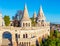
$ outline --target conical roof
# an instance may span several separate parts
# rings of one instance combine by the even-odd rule
[[[4,19],[2,17],[2,13],[0,11],[0,21],[1,19],[0,24],[0,26],[4,25],[3,26],[5,25]]]
[[[33,17],[36,18],[36,12],[34,12]]]
[[[38,17],[36,18],[40,19],[44,19],[45,21],[45,17],[42,9],[42,7],[41,5],[38,13]]]
[[[23,14],[22,21],[29,21],[30,20],[27,8],[26,4],[25,3]]]
[[[0,16],[2,19],[2,13],[0,11]]]

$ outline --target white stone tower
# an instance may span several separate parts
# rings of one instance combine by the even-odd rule
[[[46,19],[43,12],[42,7],[41,5],[40,7],[37,18],[37,24],[40,26],[44,26],[45,20]]]
[[[34,21],[36,21],[36,13],[35,11],[33,15]]]
[[[5,24],[5,23],[2,17],[2,14],[0,12],[0,26],[4,26]]]
[[[21,27],[31,27],[31,21],[29,17],[29,16],[26,4],[25,4],[24,8],[23,15],[21,22]]]

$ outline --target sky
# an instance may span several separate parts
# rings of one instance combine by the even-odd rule
[[[18,10],[24,10],[24,4],[28,5],[27,6],[28,11],[29,15],[29,17],[32,17],[35,10],[37,15],[40,7],[41,6],[42,6],[45,17],[46,15],[46,20],[52,23],[59,23],[60,25],[60,0],[0,0],[0,14],[1,12],[4,18],[5,15],[9,15],[12,21],[12,16],[16,16],[15,15]]]

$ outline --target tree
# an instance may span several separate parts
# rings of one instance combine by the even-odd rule
[[[52,39],[54,34],[54,30],[51,30],[50,33],[50,38]]]
[[[31,18],[30,18],[32,22],[31,21],[32,25],[32,26],[36,26],[36,22],[35,22],[33,17]]]
[[[10,22],[10,17],[5,15],[4,17],[5,25],[8,26],[9,26]]]
[[[55,42],[56,40],[56,46],[60,46],[60,38],[56,38]]]
[[[55,30],[54,33],[55,37],[59,36],[58,35],[58,30]]]

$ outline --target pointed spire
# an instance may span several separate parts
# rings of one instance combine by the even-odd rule
[[[25,5],[25,9],[27,9],[26,3]]]
[[[23,17],[22,20],[30,20],[29,17],[27,7],[27,5],[25,4],[23,13]]]
[[[44,19],[45,21],[45,18],[42,7],[41,5],[38,13],[38,19]]]
[[[40,9],[40,13],[43,13],[42,6],[41,4]]]
[[[2,13],[0,11],[0,18],[2,18]]]
[[[42,17],[43,17],[42,13],[43,14],[42,6],[41,4],[39,11],[39,16]]]
[[[35,11],[33,17],[36,18],[36,13]]]

